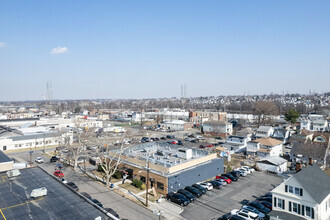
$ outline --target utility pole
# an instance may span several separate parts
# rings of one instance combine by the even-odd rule
[[[147,159],[147,171],[146,186],[146,205],[148,208],[148,192],[149,178],[149,159]]]

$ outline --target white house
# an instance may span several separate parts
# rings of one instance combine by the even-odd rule
[[[232,123],[220,121],[208,121],[203,123],[203,131],[205,134],[216,135],[224,137],[226,137],[233,134],[233,128]]]
[[[272,208],[272,212],[269,213],[270,219],[283,220],[309,219],[326,220],[330,220],[330,179],[317,165],[309,165],[287,179],[277,187],[272,190],[273,203]]]
[[[221,146],[227,149],[231,152],[239,153],[240,152],[245,152],[246,150],[247,142],[248,138],[239,136],[231,135],[227,137],[226,142],[226,143]]]
[[[279,174],[287,171],[287,160],[284,159],[280,157],[275,156],[271,157],[267,156],[269,157],[262,158],[261,160],[257,161],[256,166],[261,170]]]
[[[187,122],[180,120],[173,120],[171,121],[165,121],[162,125],[165,129],[173,131],[180,131],[191,129],[193,124],[191,122]]]
[[[271,126],[261,126],[257,129],[256,136],[258,138],[262,138],[269,137],[273,134],[274,130]]]
[[[248,142],[247,147],[247,154],[251,155],[255,154],[260,157],[275,156],[281,156],[282,154],[282,141],[277,140],[272,138],[266,137],[268,138],[262,138],[254,140],[250,142]]]

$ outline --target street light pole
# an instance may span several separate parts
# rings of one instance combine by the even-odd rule
[[[147,158],[147,171],[146,186],[146,205],[148,208],[148,192],[149,178],[149,161]]]

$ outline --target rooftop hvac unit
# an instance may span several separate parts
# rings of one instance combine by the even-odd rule
[[[39,188],[32,190],[32,191],[30,195],[30,197],[35,198],[47,195],[47,189],[44,187],[40,188]]]
[[[14,170],[7,171],[8,178],[19,176],[21,173],[20,174],[19,170],[16,169]]]

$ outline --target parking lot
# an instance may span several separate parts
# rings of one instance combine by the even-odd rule
[[[219,190],[215,189],[209,191],[195,202],[190,204],[184,208],[184,210],[181,214],[184,218],[189,219],[216,219],[229,212],[233,209],[238,209],[249,200],[253,201],[259,196],[263,195],[271,190],[282,182],[282,178],[276,175],[271,174],[267,174],[259,172],[254,172],[245,177],[240,177],[238,181],[228,184]]]

